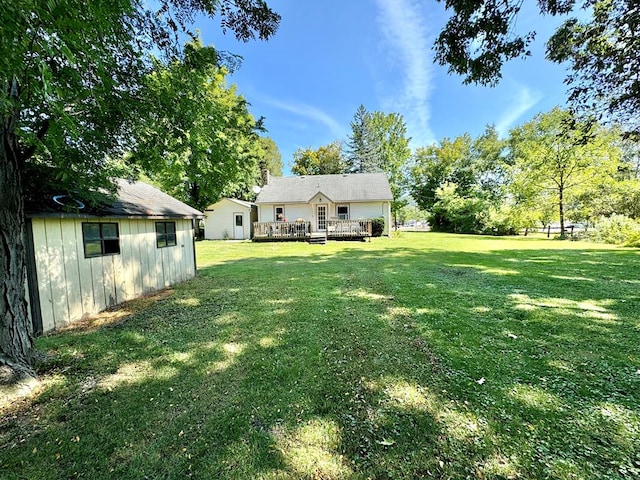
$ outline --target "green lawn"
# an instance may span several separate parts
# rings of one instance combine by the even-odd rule
[[[512,239],[407,232],[399,239],[375,239],[369,243],[333,242],[326,245],[204,242],[198,244],[199,277],[159,296],[136,301],[78,329],[38,339],[38,348],[54,357],[43,373],[43,385],[35,399],[3,409],[0,419],[0,477],[38,479],[82,478],[313,479],[419,478],[640,479],[640,253],[636,250],[524,237]]]

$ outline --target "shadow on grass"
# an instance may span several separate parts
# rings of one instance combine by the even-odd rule
[[[632,251],[539,249],[457,252],[399,244],[380,249],[374,245],[340,247],[326,252],[301,244],[300,253],[224,261],[200,270],[200,276],[114,327],[91,332],[79,330],[40,339],[40,347],[59,356],[47,386],[33,406],[7,414],[2,423],[0,466],[12,478],[178,478],[419,478],[423,477],[544,478],[633,478],[640,467],[640,374],[638,291],[640,257]],[[265,247],[246,245],[247,253]]]

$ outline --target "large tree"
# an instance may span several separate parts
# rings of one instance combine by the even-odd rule
[[[350,124],[352,131],[349,136],[346,149],[347,167],[348,171],[352,173],[367,173],[380,171],[380,156],[379,145],[374,137],[371,123],[372,119],[372,114],[368,111],[364,105],[360,105],[354,114],[354,118]]]
[[[149,66],[143,56],[151,49],[171,55],[176,52],[178,38],[196,15],[220,16],[223,29],[230,29],[242,40],[258,37],[266,39],[277,30],[280,17],[268,8],[264,0],[198,0],[162,0],[152,3],[157,10],[151,11],[141,0],[52,0],[45,2],[26,0],[1,0],[0,8],[0,198],[0,362],[24,373],[31,373],[34,356],[32,333],[25,298],[24,197],[33,191],[25,183],[27,170],[45,167],[53,174],[60,191],[73,187],[76,191],[108,186],[112,177],[122,173],[122,169],[112,169],[112,160],[130,147],[130,129],[135,112],[140,109],[140,86]]]
[[[197,209],[202,210],[219,199],[225,191],[246,190],[258,171],[258,157],[261,151],[257,131],[261,129],[260,122],[256,122],[249,112],[246,100],[236,92],[235,86],[226,87],[226,67],[220,67],[218,53],[213,47],[203,47],[199,40],[186,44],[184,58],[172,60],[167,66],[154,60],[154,71],[147,77],[142,95],[153,108],[139,118],[139,127],[135,129],[136,141],[134,156],[147,174],[161,186],[163,190]]]
[[[532,120],[510,132],[510,150],[513,160],[513,180],[521,192],[528,192],[522,197],[532,199],[531,204],[546,205],[551,201],[555,207],[561,230],[561,236],[565,236],[565,224],[568,201],[571,195],[574,199],[582,192],[615,176],[619,166],[620,152],[612,142],[608,132],[597,125],[581,122],[569,111],[556,108],[551,111],[537,116]]]
[[[342,149],[342,143],[339,141],[335,141],[327,145],[322,146],[315,150],[311,148],[299,149],[294,152],[293,157],[292,173],[296,175],[315,175],[336,174],[348,172],[347,165],[343,158]]]
[[[431,213],[430,222],[434,229],[471,232],[478,233],[489,228],[485,218],[480,218],[482,213],[492,208],[498,210],[504,198],[508,170],[505,155],[505,142],[501,140],[493,126],[487,126],[483,134],[474,139],[467,133],[452,139],[445,138],[439,144],[417,149],[414,154],[412,167],[409,173],[411,194],[419,206]]]
[[[272,176],[282,177],[284,164],[283,163],[281,154],[277,145],[270,137],[260,137],[259,140],[260,149],[259,154],[259,163],[262,163]]]
[[[637,113],[640,103],[640,56],[636,55],[640,48],[640,17],[636,0],[537,0],[541,16],[569,15],[568,19],[558,28],[547,44],[547,59],[559,63],[568,62],[571,68],[565,80],[569,88],[569,98],[575,110],[603,118],[618,120],[624,124],[627,134],[640,134],[640,122]],[[529,46],[535,37],[535,31],[519,31],[516,24],[523,2],[519,0],[436,0],[445,3],[452,15],[435,42],[436,59],[440,64],[449,66],[449,71],[464,76],[465,83],[495,84],[501,77],[501,69],[505,61],[530,54]]]
[[[397,216],[402,207],[408,203],[405,196],[406,186],[406,170],[407,163],[411,156],[411,151],[409,147],[410,138],[407,136],[406,125],[402,116],[397,113],[385,113],[376,111],[371,113],[369,123],[370,134],[373,140],[378,156],[376,170],[385,172],[388,177],[393,197],[391,208],[396,226],[398,222]]]
[[[437,190],[446,183],[455,183],[461,191],[466,193],[473,185],[473,177],[465,173],[469,170],[466,166],[471,157],[472,137],[468,134],[464,134],[453,139],[445,138],[437,144],[417,148],[413,154],[412,165],[409,173],[411,194],[418,206],[425,210],[430,211],[437,201]]]

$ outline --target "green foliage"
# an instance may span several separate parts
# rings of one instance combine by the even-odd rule
[[[640,248],[640,229],[636,231],[631,233],[628,237],[624,245],[628,247]]]
[[[393,198],[391,206],[392,215],[397,218],[398,211],[408,202],[404,197],[407,186],[405,171],[406,165],[411,155],[409,145],[410,139],[407,135],[405,122],[402,116],[397,113],[386,114],[378,111],[371,113],[369,127],[377,148],[379,159],[378,169],[387,174]]]
[[[432,230],[444,232],[463,233],[481,233],[484,229],[484,224],[483,220],[485,212],[488,206],[488,202],[476,197],[463,197],[457,193],[457,185],[453,183],[445,183],[436,191],[436,201],[431,210],[430,215],[428,220]]]
[[[340,141],[335,141],[325,146],[322,146],[315,150],[310,148],[296,150],[293,155],[294,162],[291,170],[294,175],[321,175],[347,173],[347,166],[342,155],[342,145]]]
[[[381,170],[380,159],[380,145],[376,140],[371,124],[372,120],[372,114],[361,104],[358,108],[350,125],[352,130],[347,143],[347,171],[350,173],[366,173],[377,172]]]
[[[67,192],[113,189],[112,178],[131,174],[125,153],[131,149],[138,120],[146,117],[157,105],[147,103],[142,90],[153,63],[147,60],[147,53],[153,51],[167,59],[174,58],[180,49],[180,39],[197,16],[220,17],[223,29],[233,31],[238,39],[269,38],[277,29],[280,19],[263,0],[160,0],[151,6],[136,0],[91,1],[71,0],[32,1],[28,0],[4,0],[0,5],[0,187],[4,199],[0,204],[0,230],[7,241],[0,251],[0,267],[9,274],[0,279],[0,297],[7,298],[6,292],[21,292],[7,302],[0,302],[0,361],[27,368],[32,358],[29,321],[24,296],[24,197],[38,194],[40,187],[31,180],[47,173],[54,174],[58,191]],[[15,342],[16,338],[29,338],[28,342]],[[26,176],[28,170],[39,174]]]
[[[158,60],[154,61],[154,71],[147,77],[145,93],[148,103],[155,107],[140,118],[140,126],[136,133],[137,143],[134,152],[134,157],[150,177],[162,185],[164,191],[201,210],[218,200],[226,192],[234,192],[236,196],[242,196],[242,190],[248,191],[256,183],[259,173],[258,160],[264,151],[256,132],[261,128],[249,112],[246,100],[236,92],[236,86],[226,87],[227,70],[219,65],[219,57],[215,49],[203,46],[198,40],[185,45],[184,58],[165,65]]]
[[[259,157],[259,164],[263,163],[270,173],[271,175],[279,177],[282,176],[284,166],[280,152],[275,142],[269,137],[259,137],[259,144],[260,148]]]
[[[570,69],[565,81],[570,86],[569,99],[574,109],[582,111],[587,117],[597,116],[605,120],[615,120],[622,124],[628,133],[634,135],[640,132],[640,124],[636,113],[640,105],[640,94],[635,73],[640,69],[640,60],[635,53],[640,47],[640,37],[634,33],[640,25],[636,2],[629,0],[612,1],[608,0],[540,0],[538,4],[542,15],[570,15],[558,29],[548,42],[546,55],[549,60],[559,63],[569,63]],[[450,73],[464,75],[464,82],[494,85],[500,80],[502,66],[507,60],[530,55],[529,46],[535,37],[535,31],[520,33],[516,27],[522,2],[518,0],[495,1],[491,0],[456,0],[445,2],[452,15],[435,42],[436,60],[442,65],[448,65]]]
[[[111,178],[128,173],[108,159],[120,157],[132,147],[132,129],[142,110],[152,109],[154,105],[142,105],[139,93],[144,78],[152,65],[144,58],[151,48],[171,58],[179,45],[176,40],[179,31],[187,29],[190,21],[198,14],[219,15],[223,26],[244,40],[256,37],[267,39],[277,30],[280,17],[259,0],[250,0],[239,5],[229,0],[205,0],[197,2],[182,0],[160,0],[154,10],[132,0],[115,0],[111,2],[87,2],[75,0],[36,2],[18,0],[3,3],[0,12],[1,37],[0,44],[0,117],[4,120],[13,116],[19,120],[14,129],[2,134],[19,136],[21,161],[55,168],[59,188],[104,187]],[[27,182],[27,189],[38,187]]]
[[[628,244],[631,246],[637,246],[640,235],[640,221],[621,215],[615,214],[608,217],[603,217],[596,222],[594,229],[591,230],[589,236],[593,241],[619,245]]]
[[[413,165],[410,171],[411,194],[419,206],[430,213],[429,222],[434,230],[443,231],[473,233],[504,231],[513,230],[504,226],[502,221],[497,221],[495,213],[488,225],[488,211],[498,212],[505,197],[508,167],[504,154],[506,143],[499,139],[497,132],[493,126],[487,126],[485,132],[474,140],[468,133],[452,139],[444,139],[437,145],[417,149],[413,158]]]
[[[463,197],[475,197],[493,202],[499,202],[504,195],[507,166],[504,156],[506,143],[499,139],[497,132],[493,126],[488,126],[480,137],[473,139],[468,133],[452,139],[445,138],[439,144],[416,149],[413,158],[413,164],[409,173],[411,195],[422,209],[429,211],[437,201],[437,190],[447,183],[455,183],[457,194]]]
[[[416,206],[411,204],[407,204],[401,208],[398,214],[397,218],[398,224],[405,224],[408,220],[412,220],[427,221],[428,215],[426,211],[420,209]]]
[[[383,172],[387,174],[394,199],[391,206],[392,214],[396,219],[400,210],[406,203],[404,196],[407,187],[405,170],[407,162],[411,156],[409,145],[410,138],[407,137],[406,126],[402,115],[395,113],[386,114],[378,111],[370,112],[361,104],[355,113],[351,126],[352,131],[347,146],[347,171],[354,173]]]
[[[542,212],[549,209],[550,205],[555,205],[557,218],[563,230],[568,211],[572,209],[577,212],[581,207],[578,201],[581,194],[600,188],[615,177],[620,161],[620,153],[610,132],[596,125],[586,124],[576,119],[574,115],[568,111],[555,108],[551,112],[536,115],[533,120],[510,131],[510,149],[513,166],[511,170],[512,180],[512,193],[514,199]],[[583,199],[596,196],[587,194]]]
[[[385,227],[385,221],[384,217],[376,217],[371,219],[372,223],[372,237],[381,237],[384,231]]]
[[[516,211],[508,205],[503,204],[498,207],[491,205],[485,210],[482,219],[482,233],[501,236],[506,235],[517,235],[521,229],[532,226],[520,212]]]

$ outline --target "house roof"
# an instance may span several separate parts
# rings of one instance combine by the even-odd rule
[[[379,201],[390,201],[394,199],[385,173],[363,173],[361,174],[346,174],[282,177],[271,177],[269,183],[263,187],[256,200],[256,204],[297,203],[307,203],[320,192],[334,202],[356,202]]]
[[[245,208],[251,209],[256,204],[251,202],[226,197],[219,200],[219,201],[214,204],[209,206],[205,211],[209,211],[214,209],[212,208],[224,201],[228,201],[236,204],[241,206]]]
[[[123,179],[116,179],[118,189],[115,199],[111,202],[96,206],[90,206],[64,195],[56,196],[45,202],[40,202],[36,205],[26,205],[27,216],[32,217],[50,216],[63,217],[90,217],[94,216],[171,218],[203,218],[203,213],[152,186],[140,181],[131,182]]]

